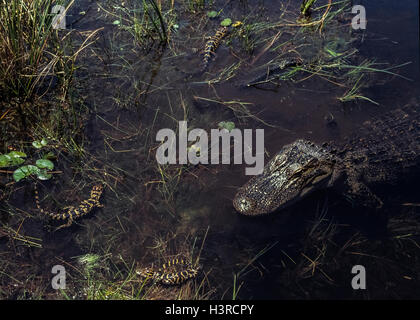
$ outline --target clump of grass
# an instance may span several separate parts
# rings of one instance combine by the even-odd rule
[[[151,42],[157,41],[161,44],[166,44],[169,42],[171,30],[174,28],[176,17],[174,13],[174,1],[171,1],[168,7],[164,6],[160,0],[142,0],[140,5],[136,2],[128,2],[126,6],[122,7],[118,4],[106,9],[100,5],[98,6],[106,13],[118,19],[114,21],[114,24],[119,26],[120,28],[129,32],[138,44],[144,47],[148,47]]]
[[[19,98],[20,102],[27,101],[46,94],[50,91],[52,82],[57,79],[59,84],[57,90],[63,103],[68,92],[76,66],[75,61],[81,51],[91,44],[91,40],[98,30],[89,33],[81,45],[73,49],[70,36],[71,31],[59,31],[53,28],[55,16],[52,12],[51,8],[62,3],[52,0],[35,0],[31,1],[21,0],[0,0],[0,99],[7,101],[14,97]],[[72,5],[74,1],[70,1],[66,10]],[[17,105],[21,109],[21,104]]]
[[[10,96],[22,96],[29,99],[32,96],[37,85],[41,83],[45,76],[51,72],[58,61],[58,57],[51,52],[52,44],[58,42],[58,35],[52,27],[52,16],[49,11],[52,5],[52,0],[43,1],[39,0],[30,1],[18,0],[7,1],[1,0],[0,5],[0,87],[2,92]]]
[[[134,270],[134,264],[128,264],[120,255],[118,263],[114,263],[109,254],[102,255],[94,253],[90,253],[76,257],[76,264],[65,263],[71,266],[72,274],[68,273],[72,280],[73,286],[61,292],[63,298],[70,300],[73,299],[99,300],[134,300],[146,298],[148,292],[144,290],[144,286],[140,285]]]
[[[232,298],[232,300],[236,300],[239,296],[239,292],[243,285],[244,285],[244,281],[241,281],[247,274],[255,270],[259,271],[259,267],[255,266],[256,261],[279,243],[275,242],[267,246],[260,250],[254,255],[250,258],[246,258],[246,259],[242,264],[242,268],[237,272],[233,274]]]

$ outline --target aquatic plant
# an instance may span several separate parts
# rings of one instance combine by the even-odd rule
[[[42,156],[42,158],[36,160],[35,164],[29,164],[21,166],[13,171],[13,179],[17,182],[34,174],[39,180],[48,180],[53,176],[46,170],[54,170],[54,164],[50,159],[54,156],[50,151]],[[0,154],[0,167],[12,167],[23,164],[27,155],[26,153],[19,151],[14,150],[6,154]],[[44,138],[40,141],[34,141],[33,145],[37,150],[48,144]]]
[[[113,6],[112,10],[99,4],[99,6],[103,11],[118,19],[113,21],[113,24],[124,30],[128,31],[140,45],[146,48],[149,46],[150,42],[159,41],[160,44],[168,44],[171,30],[177,30],[174,13],[173,15],[174,4],[173,0],[168,8],[165,8],[160,1],[152,0],[142,0],[140,6],[136,3],[130,3],[130,6],[124,7],[117,5]]]
[[[225,19],[221,21],[220,25],[226,27],[230,26],[232,24],[232,20],[229,18],[225,18]]]
[[[214,11],[210,11],[206,13],[208,14],[207,15],[210,19],[213,18],[217,17],[220,13],[221,12]]]
[[[311,8],[316,1],[317,0],[303,0],[300,10],[302,16],[304,17],[308,17],[310,14],[310,12]]]
[[[49,11],[53,2],[52,0],[43,1],[39,0],[28,1],[20,0],[12,0],[12,1],[0,0],[0,87],[5,94],[16,96],[31,97],[37,85],[41,83],[51,72],[58,61],[58,57],[51,50],[52,44],[58,42],[58,35],[52,27],[52,16]]]

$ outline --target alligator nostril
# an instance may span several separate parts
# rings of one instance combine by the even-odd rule
[[[235,203],[235,207],[239,212],[244,213],[248,211],[251,205],[251,204],[248,199],[242,197],[238,199],[237,200]]]

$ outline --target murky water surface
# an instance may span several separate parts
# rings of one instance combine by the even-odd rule
[[[211,284],[217,288],[214,298],[231,298],[235,273],[242,284],[238,297],[244,299],[366,298],[401,297],[418,298],[419,277],[410,268],[397,264],[391,244],[376,235],[377,220],[371,217],[367,219],[332,193],[318,192],[290,209],[264,217],[248,218],[235,213],[232,202],[236,189],[249,179],[244,173],[246,165],[159,166],[155,159],[157,130],[164,128],[177,129],[178,121],[187,119],[189,128],[213,129],[222,121],[232,121],[240,129],[265,129],[265,162],[285,144],[301,137],[319,143],[330,140],[342,141],[345,136],[354,134],[363,122],[404,104],[414,97],[419,97],[419,69],[418,0],[365,2],[368,21],[367,29],[356,31],[349,26],[352,15],[347,12],[333,18],[341,21],[325,26],[322,37],[313,29],[295,35],[292,27],[280,33],[276,45],[283,45],[277,50],[265,49],[280,28],[271,28],[261,33],[250,55],[244,49],[245,34],[236,34],[222,43],[206,73],[198,74],[205,37],[213,34],[221,19],[208,20],[203,13],[178,12],[171,44],[165,47],[156,44],[142,46],[135,43],[131,34],[122,27],[127,23],[123,5],[117,1],[92,2],[80,1],[74,5],[68,19],[69,26],[79,31],[101,29],[95,42],[82,54],[76,76],[77,89],[84,103],[90,110],[85,131],[90,141],[86,148],[110,175],[104,178],[110,184],[103,197],[105,207],[86,217],[76,226],[54,233],[46,232],[38,222],[27,229],[42,239],[42,248],[22,249],[22,263],[36,269],[40,277],[49,273],[50,265],[62,261],[72,261],[74,256],[89,253],[107,254],[143,264],[152,263],[159,252],[159,239],[169,241],[187,236],[199,247],[204,242],[199,260]],[[334,79],[324,76],[330,69],[319,70],[319,75],[308,73],[278,83],[245,88],[240,85],[264,73],[264,66],[283,51],[285,57],[296,55],[314,64],[322,58],[327,65],[336,62],[324,49],[328,47],[340,54],[357,51],[347,63],[375,62],[378,69],[411,63],[391,70],[396,74],[368,73],[363,79],[367,85],[359,93],[377,104],[361,99],[343,102],[339,100],[351,87],[344,87],[341,70]],[[214,8],[223,8],[223,16],[249,23],[275,23],[283,13],[283,21],[295,22],[298,5],[290,1],[215,1]],[[399,186],[382,194],[387,200],[386,215],[394,216],[416,208],[401,207],[401,203],[419,203],[419,195],[412,188]],[[362,262],[375,277],[366,292],[356,292],[351,289],[351,267]],[[364,238],[352,250],[345,247],[362,234]],[[335,234],[327,241],[317,243],[323,232]],[[225,76],[229,66],[236,70],[232,78]],[[329,222],[337,223],[339,231],[330,230]],[[365,244],[367,252],[358,252],[360,243]],[[166,250],[174,256],[179,247]],[[317,234],[316,220],[323,231]],[[87,12],[82,19],[78,14],[82,11]],[[383,260],[391,261],[384,268]]]

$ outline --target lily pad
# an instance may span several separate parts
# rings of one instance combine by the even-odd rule
[[[231,25],[232,24],[232,20],[229,18],[224,19],[221,23],[221,26],[227,27]]]
[[[39,149],[43,147],[40,141],[33,141],[32,144],[32,146],[36,148],[37,149]]]
[[[36,148],[37,149],[39,149],[47,145],[48,143],[48,141],[44,138],[40,141],[36,140],[32,142],[32,146]]]
[[[218,12],[216,11],[209,11],[208,13],[207,11],[207,16],[210,18],[214,18],[218,16]]]
[[[0,156],[0,167],[5,167],[14,166],[22,164],[25,160],[21,158],[25,158],[26,156],[26,154],[22,152],[18,151],[13,151],[7,154],[1,155]]]
[[[0,167],[5,167],[9,166],[9,159],[11,158],[7,157],[5,156],[7,155],[0,155]]]
[[[44,168],[42,171],[41,169],[39,173],[36,173],[39,180],[48,180],[52,178],[52,174],[47,173],[47,172]]]
[[[40,172],[40,170],[37,166],[29,165],[25,165],[27,166],[23,166],[15,170],[13,174],[13,177],[16,182],[20,181],[20,180],[29,176],[32,174],[36,174],[37,176]]]
[[[53,162],[47,159],[38,159],[36,162],[36,166],[42,169],[47,168],[45,169],[53,170],[54,166]]]
[[[7,154],[13,158],[19,158],[28,156],[23,152],[17,151],[12,151],[9,153]]]

